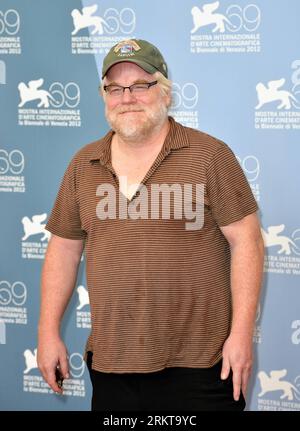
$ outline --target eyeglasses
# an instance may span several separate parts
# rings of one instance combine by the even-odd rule
[[[120,97],[125,91],[125,89],[129,89],[130,93],[134,95],[142,94],[146,93],[149,89],[151,87],[157,84],[158,82],[157,80],[149,83],[137,83],[133,84],[130,86],[121,86],[113,84],[109,85],[106,85],[103,87],[105,92],[114,97]]]

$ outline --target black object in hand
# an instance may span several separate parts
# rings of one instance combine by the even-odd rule
[[[62,388],[63,384],[63,382],[64,378],[60,371],[61,370],[57,367],[55,371],[56,382],[60,389]]]

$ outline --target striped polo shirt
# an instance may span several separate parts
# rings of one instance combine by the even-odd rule
[[[151,188],[155,185],[180,185],[183,191],[186,184],[190,184],[193,191],[189,196],[191,208],[197,210],[199,203],[195,192],[197,184],[204,184],[203,226],[198,229],[186,229],[186,223],[191,221],[182,210],[182,218],[175,215],[174,195],[170,201],[170,212],[167,219],[158,207],[158,217],[151,217],[151,206],[149,202],[147,217],[130,217],[130,207],[137,215],[140,196],[138,191],[130,200],[125,198],[128,211],[127,218],[116,211],[116,217],[99,217],[99,204],[109,195],[99,193],[99,186],[105,185],[115,192],[116,208],[120,197],[119,182],[112,166],[110,148],[113,131],[109,131],[104,138],[85,146],[75,154],[65,173],[46,229],[63,238],[85,240],[86,273],[90,304],[92,324],[85,351],[93,351],[93,370],[105,372],[153,372],[169,367],[207,368],[216,364],[222,357],[222,346],[229,334],[231,322],[230,255],[229,245],[220,228],[257,211],[258,207],[246,178],[234,154],[225,143],[201,131],[186,127],[169,117],[170,129],[159,154],[141,183],[151,199]]]

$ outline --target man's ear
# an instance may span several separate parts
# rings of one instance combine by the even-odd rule
[[[102,84],[100,84],[98,89],[99,93],[99,94],[103,99],[105,102],[106,95],[105,90],[104,92]]]
[[[172,103],[172,96],[171,92],[172,91],[168,92],[169,93],[165,95],[166,104],[167,108],[171,108],[170,107]]]

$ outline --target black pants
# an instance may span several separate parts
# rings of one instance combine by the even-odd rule
[[[92,352],[88,352],[87,363],[93,388],[92,403],[92,411],[183,411],[242,411],[245,407],[245,401],[242,393],[238,401],[234,401],[233,393],[232,374],[225,380],[220,379],[222,361],[209,369],[177,367],[173,367],[150,373],[108,373],[92,370]]]

